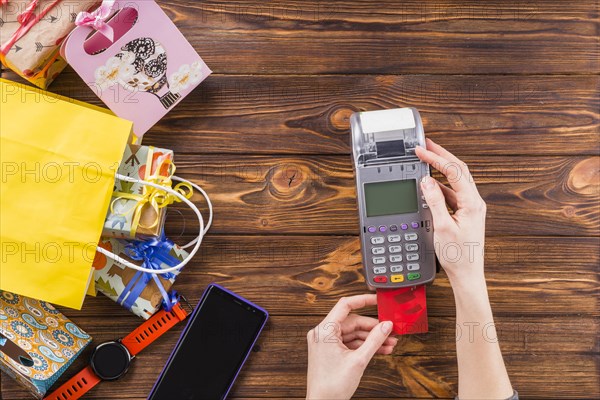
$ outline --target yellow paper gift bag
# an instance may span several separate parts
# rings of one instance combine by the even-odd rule
[[[92,264],[114,185],[114,175],[132,131],[132,123],[116,117],[106,110],[12,82],[0,78],[0,162],[1,168],[0,191],[0,289],[73,308],[81,308],[92,273]]]

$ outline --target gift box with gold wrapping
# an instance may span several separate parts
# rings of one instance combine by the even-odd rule
[[[110,208],[107,213],[102,236],[107,237],[130,239],[157,238],[161,233],[166,215],[166,204],[179,200],[165,194],[165,192],[142,184],[123,181],[116,179]],[[173,171],[173,152],[169,150],[140,145],[129,144],[126,148],[124,155],[117,172],[122,175],[128,176],[159,184],[167,187],[171,187],[170,177]]]

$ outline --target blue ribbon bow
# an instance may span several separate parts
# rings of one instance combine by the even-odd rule
[[[167,238],[162,231],[160,237],[150,239],[143,241],[134,240],[129,242],[125,247],[124,252],[130,259],[137,261],[143,261],[142,267],[159,271],[163,269],[163,264],[172,267],[180,263],[180,260],[169,253],[175,244]],[[157,275],[147,272],[137,271],[133,278],[129,281],[117,300],[117,303],[130,310],[142,292],[151,280],[154,280],[161,293],[163,300],[162,305],[169,312],[178,300],[176,292],[167,293],[163,285]],[[166,279],[171,279],[175,277],[175,273],[170,272],[161,275]]]

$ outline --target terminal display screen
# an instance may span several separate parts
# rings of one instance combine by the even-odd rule
[[[418,207],[417,190],[416,185],[417,183],[415,179],[402,180],[368,183],[364,184],[364,193],[367,217],[383,216],[418,212]]]

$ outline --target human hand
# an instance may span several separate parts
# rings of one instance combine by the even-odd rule
[[[484,250],[486,205],[479,193],[468,169],[466,164],[439,145],[427,138],[427,149],[417,146],[416,153],[419,158],[445,175],[451,187],[451,189],[430,177],[425,177],[421,183],[421,187],[427,203],[432,213],[434,232],[435,251],[442,266],[446,272],[453,287],[484,283]],[[446,204],[453,210],[453,214],[449,213]]]
[[[397,342],[397,338],[389,337],[392,327],[392,322],[388,321],[379,323],[376,319],[355,314],[350,314],[351,311],[372,305],[376,305],[377,299],[375,294],[365,294],[340,299],[321,323],[307,333],[308,351],[307,399],[349,399],[355,392],[365,369],[374,354],[391,354]]]

